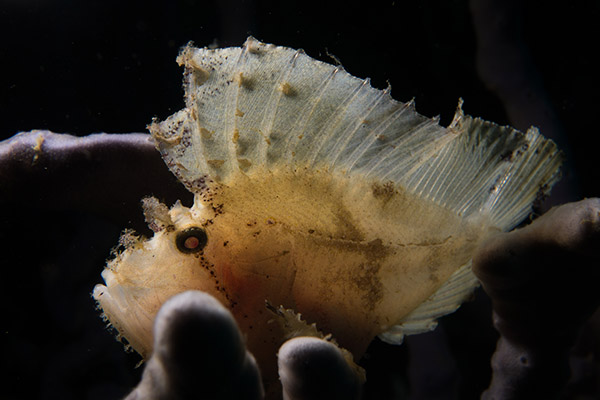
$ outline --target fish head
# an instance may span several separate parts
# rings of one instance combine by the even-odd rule
[[[163,303],[175,294],[192,289],[206,291],[221,301],[226,302],[224,294],[220,291],[209,262],[205,258],[205,249],[209,241],[208,226],[214,213],[198,204],[188,208],[178,202],[170,209],[154,198],[147,198],[142,201],[146,219],[155,234],[150,238],[144,238],[131,231],[125,231],[120,238],[120,247],[113,251],[113,256],[102,273],[105,284],[95,286],[93,296],[103,311],[103,315],[118,332],[120,338],[125,338],[130,346],[146,359],[150,355],[152,348],[152,325],[156,314]]]
[[[233,218],[219,207],[204,202],[197,195],[193,207],[187,207],[178,202],[169,209],[155,198],[144,198],[143,207],[147,222],[154,233],[151,238],[145,238],[127,230],[121,236],[120,245],[102,273],[105,284],[97,284],[92,293],[105,317],[117,331],[120,339],[146,359],[151,355],[153,342],[152,327],[155,316],[163,303],[171,297],[187,290],[200,290],[210,294],[231,310],[243,331],[263,328],[269,331],[255,336],[261,340],[270,335],[274,346],[279,344],[277,329],[267,322],[273,318],[265,303],[290,306],[287,298],[294,279],[291,264],[291,244],[279,225],[269,218],[262,220]]]

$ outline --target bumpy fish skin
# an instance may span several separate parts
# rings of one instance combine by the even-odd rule
[[[561,157],[554,144],[532,129],[524,133],[463,115],[460,105],[453,123],[447,128],[415,112],[413,104],[394,101],[387,90],[380,91],[337,67],[309,58],[301,51],[265,44],[250,37],[243,47],[213,50],[185,47],[177,61],[185,67],[186,108],[162,122],[154,122],[149,128],[167,165],[196,197],[191,209],[176,203],[170,210],[153,199],[143,203],[154,236],[149,239],[131,239],[102,274],[106,284],[95,287],[94,294],[108,319],[141,355],[147,358],[152,348],[151,323],[161,304],[174,294],[189,289],[205,290],[229,307],[247,337],[248,345],[267,376],[275,374],[275,353],[285,338],[312,330],[286,332],[286,325],[269,323],[281,317],[265,306],[265,302],[297,313],[359,358],[376,334],[391,343],[400,343],[404,334],[418,333],[434,328],[436,318],[455,310],[478,284],[470,269],[470,258],[479,243],[497,230],[508,230],[527,216],[535,199],[546,193],[558,178]]]

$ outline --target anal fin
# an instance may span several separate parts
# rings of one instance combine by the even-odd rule
[[[319,331],[315,323],[310,324],[302,318],[301,314],[281,306],[277,308],[272,305],[267,300],[266,305],[267,309],[275,315],[273,322],[279,323],[285,332],[284,340],[288,340],[297,337],[316,337],[322,339],[331,343],[338,347],[347,363],[354,371],[362,383],[366,381],[366,374],[363,368],[354,362],[353,356],[351,352],[340,346],[331,334],[325,334]]]

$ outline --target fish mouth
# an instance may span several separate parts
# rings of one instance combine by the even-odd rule
[[[126,349],[132,348],[141,355],[144,359],[148,358],[152,351],[152,345],[153,341],[152,328],[155,314],[158,310],[158,306],[155,313],[148,313],[141,304],[139,300],[146,296],[143,295],[144,289],[140,288],[126,287],[117,282],[113,272],[109,270],[103,270],[102,275],[106,285],[98,284],[94,287],[93,293],[93,297],[97,302],[103,313],[102,317],[113,327],[118,331],[117,339],[125,344]]]

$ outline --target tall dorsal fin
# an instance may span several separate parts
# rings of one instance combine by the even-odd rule
[[[391,98],[389,89],[379,90],[370,86],[369,82],[352,76],[339,67],[310,58],[303,51],[262,43],[250,36],[244,46],[220,49],[195,48],[189,45],[182,50],[177,62],[185,67],[186,108],[163,121],[151,124],[150,129],[165,160],[173,172],[194,192],[208,179],[225,184],[239,172],[252,176],[252,172],[281,168],[314,168],[361,175],[379,182],[389,181],[465,216],[488,211],[497,227],[508,229],[524,218],[539,190],[547,190],[557,178],[561,158],[553,142],[544,138],[533,128],[525,133],[464,115],[459,104],[453,123],[446,129],[435,120],[416,113],[412,102],[402,103]]]

